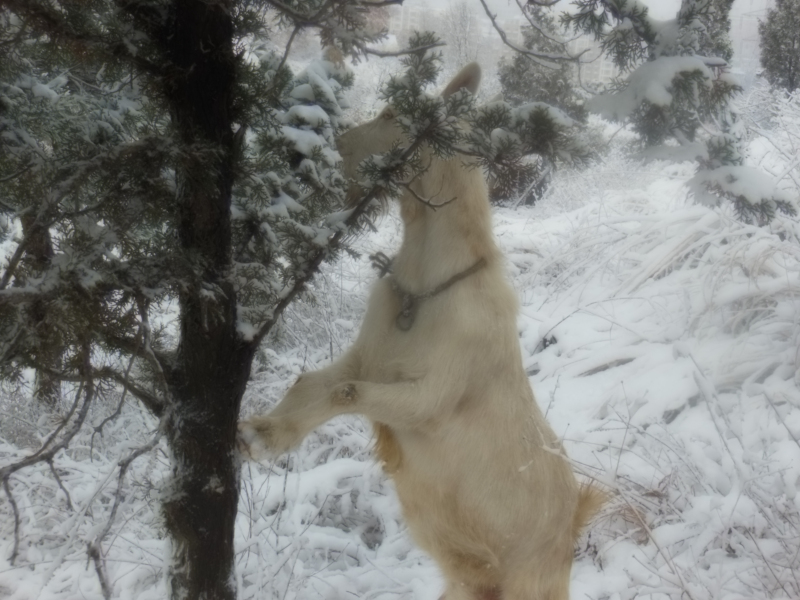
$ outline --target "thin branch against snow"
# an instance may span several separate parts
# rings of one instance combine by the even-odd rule
[[[492,13],[485,0],[480,0],[486,14],[505,45],[517,52],[530,58],[542,66],[553,69],[559,69],[558,62],[579,62],[580,57],[589,50],[587,49],[574,56],[548,53],[544,52],[538,52],[521,47],[510,41],[506,33],[497,22],[497,15]]]
[[[63,482],[54,465],[53,459],[52,457],[46,461],[54,478],[62,492],[65,494],[68,510],[75,511],[72,503],[70,494],[64,485]]]
[[[9,479],[12,474],[34,464],[42,462],[50,463],[55,455],[60,451],[67,448],[69,444],[80,430],[86,418],[90,406],[95,396],[95,390],[90,359],[90,349],[87,344],[83,350],[83,370],[85,379],[78,388],[72,408],[60,425],[48,438],[39,450],[25,458],[0,468],[0,477],[7,495],[14,511],[15,523],[14,529],[15,537],[12,553],[9,558],[9,562],[13,565],[16,559],[19,545],[19,515],[9,485]],[[54,439],[66,425],[74,413],[82,394],[85,399],[71,428],[67,430],[60,441],[51,445]]]
[[[303,28],[299,25],[295,25],[293,29],[285,46],[284,52],[280,61],[275,71],[277,74],[282,69],[285,64],[290,52],[294,40],[297,35]]]
[[[432,49],[445,46],[445,43],[441,42],[437,42],[427,45],[404,50],[394,51],[379,51],[360,44],[357,46],[366,54],[373,55],[382,58],[398,57],[416,54]]]
[[[149,442],[133,451],[125,458],[118,463],[119,471],[116,489],[114,495],[114,502],[108,518],[104,527],[87,546],[87,552],[94,564],[105,600],[110,600],[113,588],[109,582],[102,549],[102,542],[110,531],[116,518],[117,512],[122,500],[122,491],[128,469],[136,459],[154,449],[162,437],[168,419],[165,415],[161,420],[158,429]]]
[[[130,389],[130,373],[134,363],[135,359],[139,352],[139,347],[136,352],[132,353],[130,357],[129,362],[123,377],[123,381],[119,382],[123,387],[123,392],[119,403],[115,411],[103,420],[99,425],[95,426],[90,441],[90,459],[93,455],[93,451],[95,437],[98,433],[102,438],[103,432],[103,428],[110,422],[115,420],[120,415],[127,395]],[[141,345],[144,341],[145,331],[144,323],[141,323],[137,337]]]
[[[0,280],[0,290],[5,290],[14,275],[19,264],[32,238],[32,232],[35,228],[35,222],[34,226],[30,228],[24,238],[17,246],[14,253],[7,263],[6,268]]]
[[[400,5],[402,4],[404,0],[379,0],[375,1],[369,0],[362,0],[361,4],[370,8],[377,8],[389,6]]]
[[[525,3],[521,0],[515,0],[522,14],[532,28],[536,29],[543,37],[566,48],[566,45],[570,42],[582,36],[578,35],[568,40],[557,38],[552,35],[534,19],[529,11],[525,10]],[[549,7],[561,0],[554,0],[553,4],[537,4],[538,6]],[[526,3],[530,5],[531,1]]]
[[[14,531],[13,533],[14,539],[12,551],[9,557],[9,563],[13,566],[16,560],[18,554],[19,544],[19,539],[20,519],[18,505],[11,491],[8,477],[4,477],[2,480],[4,490],[8,499],[10,505],[12,509],[12,513],[14,518]]]

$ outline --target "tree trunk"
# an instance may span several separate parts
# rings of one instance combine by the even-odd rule
[[[231,600],[235,597],[233,536],[238,501],[239,469],[235,453],[236,426],[240,404],[249,376],[254,347],[242,341],[236,330],[236,293],[228,277],[231,253],[230,209],[233,177],[234,145],[232,105],[236,81],[236,61],[233,44],[229,1],[174,0],[169,24],[161,43],[173,70],[163,80],[163,89],[170,106],[172,119],[186,153],[179,169],[177,200],[179,238],[186,261],[191,265],[192,274],[180,293],[180,339],[177,355],[167,378],[175,408],[166,432],[173,460],[173,481],[167,492],[163,507],[167,528],[172,540],[172,561],[168,576],[171,599]]]
[[[34,302],[28,315],[39,336],[41,342],[37,350],[37,356],[40,364],[53,371],[60,371],[63,365],[63,357],[64,345],[57,329],[47,322],[48,308],[42,300]],[[49,266],[54,253],[51,235],[47,228],[36,224],[36,214],[25,213],[20,218],[24,237],[29,238],[24,260],[35,273],[43,273]],[[44,369],[37,369],[33,396],[50,411],[55,411],[58,407],[61,397],[61,381]]]

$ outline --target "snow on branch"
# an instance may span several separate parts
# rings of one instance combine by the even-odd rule
[[[698,203],[710,206],[718,205],[722,199],[731,200],[739,218],[745,222],[765,225],[772,221],[778,212],[791,216],[797,215],[797,199],[785,192],[777,189],[775,180],[758,169],[751,167],[729,165],[707,170],[701,170],[686,184]]]

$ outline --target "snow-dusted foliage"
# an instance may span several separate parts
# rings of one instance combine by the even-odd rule
[[[584,118],[586,112],[584,105],[585,94],[580,91],[576,84],[577,65],[571,61],[565,61],[547,66],[535,61],[525,54],[516,53],[509,59],[504,57],[499,68],[499,75],[503,96],[510,104],[517,105],[534,101],[545,102],[564,111],[580,121]],[[544,53],[569,55],[567,48],[567,36],[558,24],[554,10],[528,4],[523,13],[528,23],[522,30],[525,49]]]
[[[730,51],[727,35],[731,2],[724,0],[684,0],[674,20],[658,21],[649,16],[647,7],[635,0],[578,0],[576,13],[563,16],[563,21],[578,31],[595,35],[620,68],[631,71],[628,76],[614,85],[612,90],[591,99],[587,108],[607,118],[630,123],[648,147],[645,151],[649,157],[699,161],[699,173],[690,186],[698,201],[705,204],[731,200],[741,220],[762,224],[769,223],[777,213],[796,214],[796,196],[774,195],[774,182],[744,166],[739,145],[742,131],[729,107],[730,99],[742,89],[726,70]]]
[[[512,106],[533,102],[543,102],[566,113],[579,122],[585,121],[586,116],[585,99],[587,95],[577,87],[577,65],[572,61],[562,61],[558,63],[538,61],[526,54],[517,52],[510,58],[503,58],[499,66],[499,78],[504,99]],[[532,203],[542,195],[547,188],[554,165],[547,153],[538,153],[528,158],[523,164],[525,168],[517,171],[516,182],[514,178],[508,178],[509,186],[493,186],[490,190],[490,200],[508,200],[512,197],[526,203]],[[529,5],[522,10],[529,24],[522,29],[525,50],[558,55],[569,55],[565,33],[557,24],[555,10]]]
[[[773,85],[792,92],[800,86],[800,44],[798,44],[798,31],[800,27],[800,2],[796,0],[779,0],[776,5],[768,10],[765,19],[759,22],[760,48],[760,60],[765,78]]]
[[[591,153],[581,133],[579,124],[560,109],[544,102],[530,102],[514,107],[504,101],[495,101],[480,107],[470,117],[466,146],[470,152],[478,156],[478,161],[487,175],[494,199],[508,199],[514,194],[529,194],[531,186],[541,185],[551,171],[554,164],[576,165],[587,161]],[[529,160],[532,155],[541,160]]]
[[[337,231],[344,231],[344,220],[349,214],[340,212],[344,203],[345,181],[340,171],[340,158],[335,148],[335,136],[341,129],[343,91],[352,81],[352,76],[342,62],[338,65],[326,60],[317,60],[292,79],[280,62],[282,58],[267,46],[253,51],[254,71],[263,75],[265,87],[280,86],[282,77],[289,85],[284,84],[278,108],[269,107],[252,123],[252,141],[243,148],[243,168],[247,173],[234,188],[231,211],[236,250],[231,273],[238,285],[239,298],[238,325],[240,333],[247,339],[252,339],[266,323],[273,321],[275,308],[290,293],[296,281],[309,273],[320,250],[328,247],[330,240]]]
[[[576,3],[577,12],[562,16],[563,22],[578,31],[596,36],[621,69],[633,72],[628,78],[619,82],[613,92],[599,96],[590,102],[589,109],[614,119],[630,121],[647,145],[662,145],[665,140],[674,138],[680,143],[693,142],[701,123],[724,114],[728,99],[739,87],[724,71],[726,60],[718,55],[709,55],[703,50],[710,50],[711,29],[707,25],[718,12],[730,10],[711,0],[684,0],[674,20],[658,21],[649,16],[647,7],[633,0],[582,0]]]
[[[49,464],[91,425],[100,434],[109,423],[90,419],[93,408],[118,386],[125,390],[118,406],[136,397],[160,422],[150,438],[119,459],[119,490],[108,518],[86,545],[104,596],[111,597],[114,586],[106,571],[103,546],[113,526],[130,466],[165,436],[173,472],[160,486],[164,526],[172,542],[167,577],[170,594],[177,599],[201,591],[209,598],[229,599],[234,596],[233,513],[238,497],[238,470],[234,452],[237,418],[254,357],[286,308],[306,290],[324,262],[335,260],[366,221],[363,217],[426,167],[419,151],[425,146],[451,157],[460,143],[470,152],[461,122],[473,111],[472,95],[463,92],[444,99],[430,89],[438,73],[438,40],[431,34],[414,35],[402,54],[405,71],[389,79],[382,97],[397,109],[405,137],[386,156],[369,158],[358,177],[364,192],[349,198],[334,139],[343,127],[344,91],[353,81],[344,60],[385,53],[370,46],[386,34],[366,19],[376,2],[306,0],[289,5],[251,0],[229,4],[152,0],[72,2],[28,0],[4,4],[0,14],[0,41],[8,57],[0,67],[0,182],[5,240],[0,289],[0,374],[5,382],[23,382],[34,370],[41,396],[65,420],[32,456],[0,467],[0,476],[14,522],[11,562],[15,562],[24,532],[11,482],[23,470]],[[492,126],[491,138],[530,140],[555,114],[545,110]],[[295,71],[290,68],[291,45],[306,27],[317,31],[326,56]]]
[[[585,548],[604,569],[601,579],[579,565],[575,577],[588,597],[717,598],[756,597],[792,598],[797,595],[798,509],[795,464],[799,456],[798,321],[800,270],[796,221],[784,223],[794,234],[787,240],[734,218],[729,206],[712,209],[686,202],[682,187],[692,175],[691,166],[652,162],[646,171],[637,163],[607,159],[608,170],[593,170],[559,182],[542,204],[586,194],[591,200],[586,206],[529,228],[530,240],[511,258],[521,271],[523,346],[529,349],[533,385],[555,428],[563,432],[577,469],[606,482],[617,493]]]
[[[362,189],[381,188],[380,197],[387,198],[395,196],[402,185],[428,167],[417,151],[423,141],[440,156],[451,157],[457,154],[474,157],[487,176],[491,187],[498,191],[498,197],[506,197],[508,192],[540,171],[539,165],[525,159],[532,154],[560,163],[573,164],[586,161],[591,152],[578,131],[577,123],[560,109],[542,102],[530,102],[514,107],[500,99],[475,107],[473,94],[463,91],[443,98],[428,90],[437,77],[439,56],[418,54],[407,57],[402,60],[407,69],[402,75],[390,77],[382,96],[399,114],[398,123],[408,139],[408,143],[399,144],[390,152],[367,159],[361,167]],[[433,44],[436,38],[422,37],[410,41],[411,46]]]

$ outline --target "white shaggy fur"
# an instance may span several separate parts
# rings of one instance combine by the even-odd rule
[[[567,600],[574,541],[578,532],[602,500],[595,491],[579,488],[558,441],[535,402],[521,359],[516,322],[518,299],[506,280],[500,251],[493,238],[486,185],[479,169],[465,167],[461,157],[446,161],[432,156],[429,170],[411,184],[418,195],[440,202],[457,196],[457,200],[434,211],[407,192],[400,200],[405,230],[403,244],[393,263],[393,277],[403,290],[420,295],[484,259],[486,265],[420,305],[411,329],[402,332],[394,323],[402,305],[388,278],[376,281],[357,342],[328,368],[302,375],[270,414],[241,423],[242,443],[262,445],[274,453],[284,452],[299,443],[313,428],[344,412],[364,414],[376,424],[376,451],[394,480],[405,516],[415,540],[436,559],[448,582],[447,600]],[[401,135],[389,106],[377,118],[342,135],[338,144],[350,175],[367,155],[388,150]],[[480,67],[471,63],[444,90],[445,96],[463,88],[476,91],[480,77]]]

